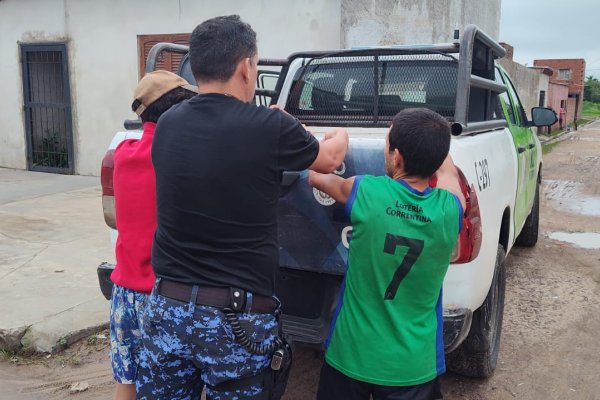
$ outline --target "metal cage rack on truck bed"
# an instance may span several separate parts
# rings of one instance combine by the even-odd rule
[[[497,95],[507,90],[504,85],[495,81],[495,60],[505,55],[505,49],[474,25],[467,25],[461,33],[461,39],[448,44],[394,46],[334,51],[318,51],[294,53],[286,59],[259,59],[259,68],[281,68],[274,90],[259,88],[256,92],[257,97],[270,98],[273,103],[283,99],[286,103],[286,110],[308,125],[328,126],[384,127],[390,124],[394,115],[403,108],[414,107],[428,107],[441,114],[453,123],[453,134],[458,135],[473,134],[505,127],[507,122],[497,112]],[[191,83],[196,83],[191,71],[187,46],[159,42],[150,50],[146,63],[145,72],[153,71],[163,51],[185,54],[177,72]],[[291,70],[295,75],[290,83],[286,78]]]

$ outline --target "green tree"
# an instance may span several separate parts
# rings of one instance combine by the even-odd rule
[[[593,102],[600,103],[600,81],[596,78],[590,75],[586,77],[584,88],[584,100]]]

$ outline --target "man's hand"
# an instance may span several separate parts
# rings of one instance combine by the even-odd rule
[[[336,128],[324,134],[323,140],[321,140],[317,157],[309,169],[322,173],[328,173],[332,172],[341,165],[347,152],[349,140],[347,131],[342,128]]]
[[[340,131],[335,129],[325,133],[324,138],[320,141],[323,142],[333,138],[337,136],[337,135]]]

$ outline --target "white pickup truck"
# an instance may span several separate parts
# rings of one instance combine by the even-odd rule
[[[498,355],[504,305],[505,281],[504,260],[513,245],[534,246],[537,240],[542,159],[540,143],[530,126],[546,126],[556,122],[555,112],[545,108],[533,108],[531,122],[527,118],[515,89],[505,71],[494,62],[505,54],[503,47],[471,24],[454,43],[425,46],[404,46],[296,53],[285,60],[261,60],[256,102],[262,105],[277,104],[296,117],[318,136],[334,127],[344,126],[350,134],[349,152],[336,173],[345,177],[361,174],[381,175],[385,173],[383,156],[384,138],[393,116],[404,107],[428,107],[452,121],[453,136],[450,153],[461,172],[463,190],[467,200],[463,227],[443,286],[444,338],[449,370],[474,377],[486,377],[494,372]],[[283,329],[296,341],[318,345],[324,341],[346,267],[348,243],[352,229],[340,204],[308,185],[306,171],[288,171],[282,177],[278,218],[281,267],[277,283],[277,294],[283,300]],[[140,130],[128,130],[115,135],[102,167],[103,204],[107,224],[115,230],[112,184],[112,149],[125,138],[140,137]],[[157,56],[163,51],[187,52],[187,47],[164,43],[156,45],[149,55],[146,71],[154,70]],[[101,285],[105,295],[109,294],[111,264],[98,267]],[[185,55],[179,69],[180,75],[195,84]]]

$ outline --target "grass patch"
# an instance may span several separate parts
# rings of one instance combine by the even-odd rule
[[[6,350],[0,350],[0,361],[3,361],[11,363],[16,365],[20,365],[23,364],[24,358],[24,357],[21,351],[17,352]]]
[[[58,341],[58,345],[62,350],[66,349],[69,345],[67,338],[63,337],[61,337]]]
[[[597,118],[600,118],[600,103],[596,103],[588,101],[584,101],[583,104],[582,113],[580,119],[580,123],[584,123],[583,120],[590,121]]]
[[[94,334],[87,338],[87,344],[90,345],[94,346],[95,345],[98,343],[98,335]]]
[[[544,144],[542,147],[542,152],[543,154],[547,154],[551,152],[559,143],[560,142],[553,142],[555,143]]]
[[[559,134],[563,132],[563,129],[558,128],[556,129],[551,130],[549,136],[554,136]]]
[[[0,360],[12,362],[14,362],[17,360],[16,353],[6,350],[0,350]]]

